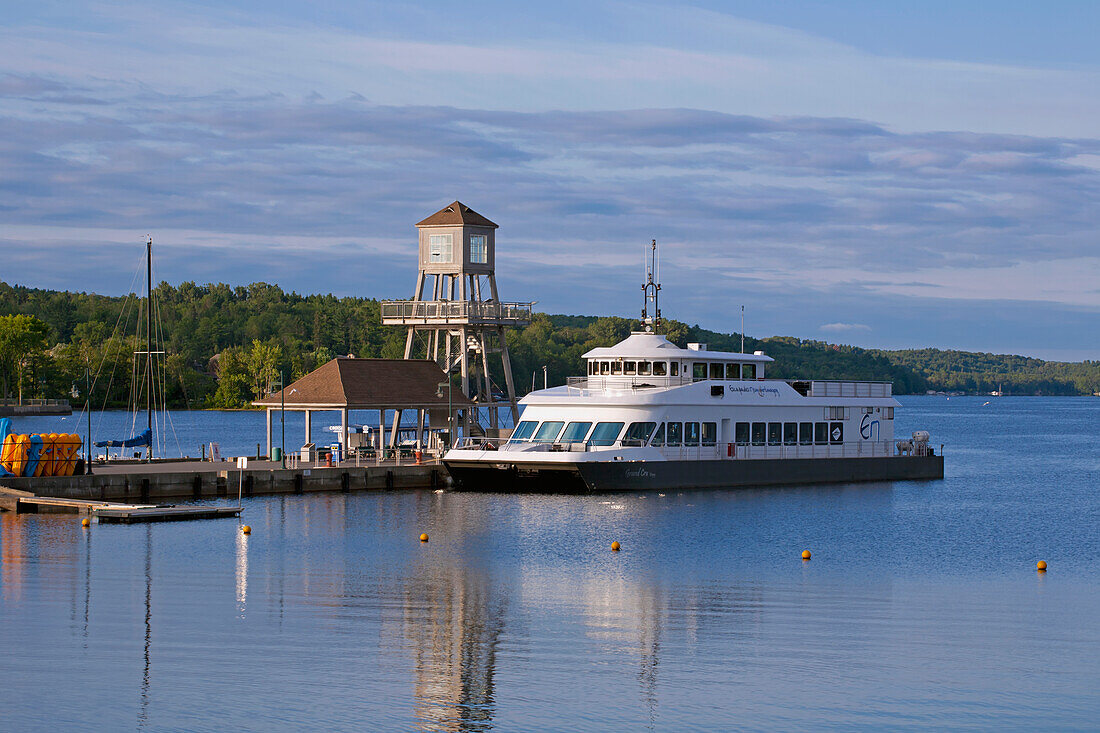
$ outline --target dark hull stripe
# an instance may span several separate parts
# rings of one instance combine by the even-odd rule
[[[475,491],[589,492],[682,489],[716,489],[771,485],[943,479],[944,467],[942,455],[922,457],[831,458],[805,459],[772,459],[725,461],[607,462],[582,463],[566,466],[558,464],[537,464],[525,466],[497,465],[476,462],[444,461],[457,489]]]

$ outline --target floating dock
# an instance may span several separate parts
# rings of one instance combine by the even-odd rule
[[[140,505],[78,499],[37,496],[27,492],[1,487],[0,492],[0,507],[18,514],[33,513],[68,513],[94,515],[100,523],[126,523],[224,518],[240,516],[241,508],[235,507],[193,505],[189,506],[144,504]]]

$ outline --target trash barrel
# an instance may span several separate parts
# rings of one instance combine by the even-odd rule
[[[282,447],[273,447],[271,455],[271,460],[274,462],[281,462],[283,458]]]

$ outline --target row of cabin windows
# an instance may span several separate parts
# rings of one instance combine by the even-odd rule
[[[615,443],[624,425],[624,422],[599,422],[593,427],[593,422],[577,421],[567,423],[563,421],[545,421],[541,423],[534,421],[521,421],[512,434],[509,442],[562,443],[586,443],[597,446],[609,446]]]
[[[735,427],[735,442],[739,445],[752,445],[756,446],[771,445],[822,445],[843,443],[844,427],[843,422],[751,422],[736,422]]]
[[[436,263],[453,263],[453,235],[449,234],[429,235],[429,262]],[[487,235],[470,235],[470,262],[477,264],[487,264],[488,258]]]
[[[588,365],[588,375],[593,376],[617,375],[658,376],[680,376],[680,366],[679,362],[620,360],[605,361],[589,360]],[[708,379],[753,380],[757,378],[756,364],[748,364],[717,362],[696,362],[691,365],[692,378],[696,381]]]
[[[534,421],[522,421],[513,432],[510,442],[559,443],[586,443],[597,446],[611,446],[618,440],[624,422],[600,422],[592,429],[592,422],[576,421],[567,424],[563,421],[545,421],[540,424]],[[643,446],[649,444],[655,446],[713,446],[717,444],[717,422],[672,422],[659,424],[655,422],[636,422],[630,424],[622,436],[622,445],[627,446]]]

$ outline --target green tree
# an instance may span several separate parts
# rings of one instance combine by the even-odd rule
[[[257,400],[271,392],[275,378],[279,376],[279,367],[282,360],[282,348],[276,343],[265,343],[254,339],[248,357],[248,368],[254,394]]]
[[[15,381],[19,401],[22,402],[25,377],[28,367],[39,362],[45,358],[45,350],[50,329],[47,323],[33,316],[20,314],[16,315],[0,316],[0,373],[2,377],[4,396],[10,397],[11,380]]]

